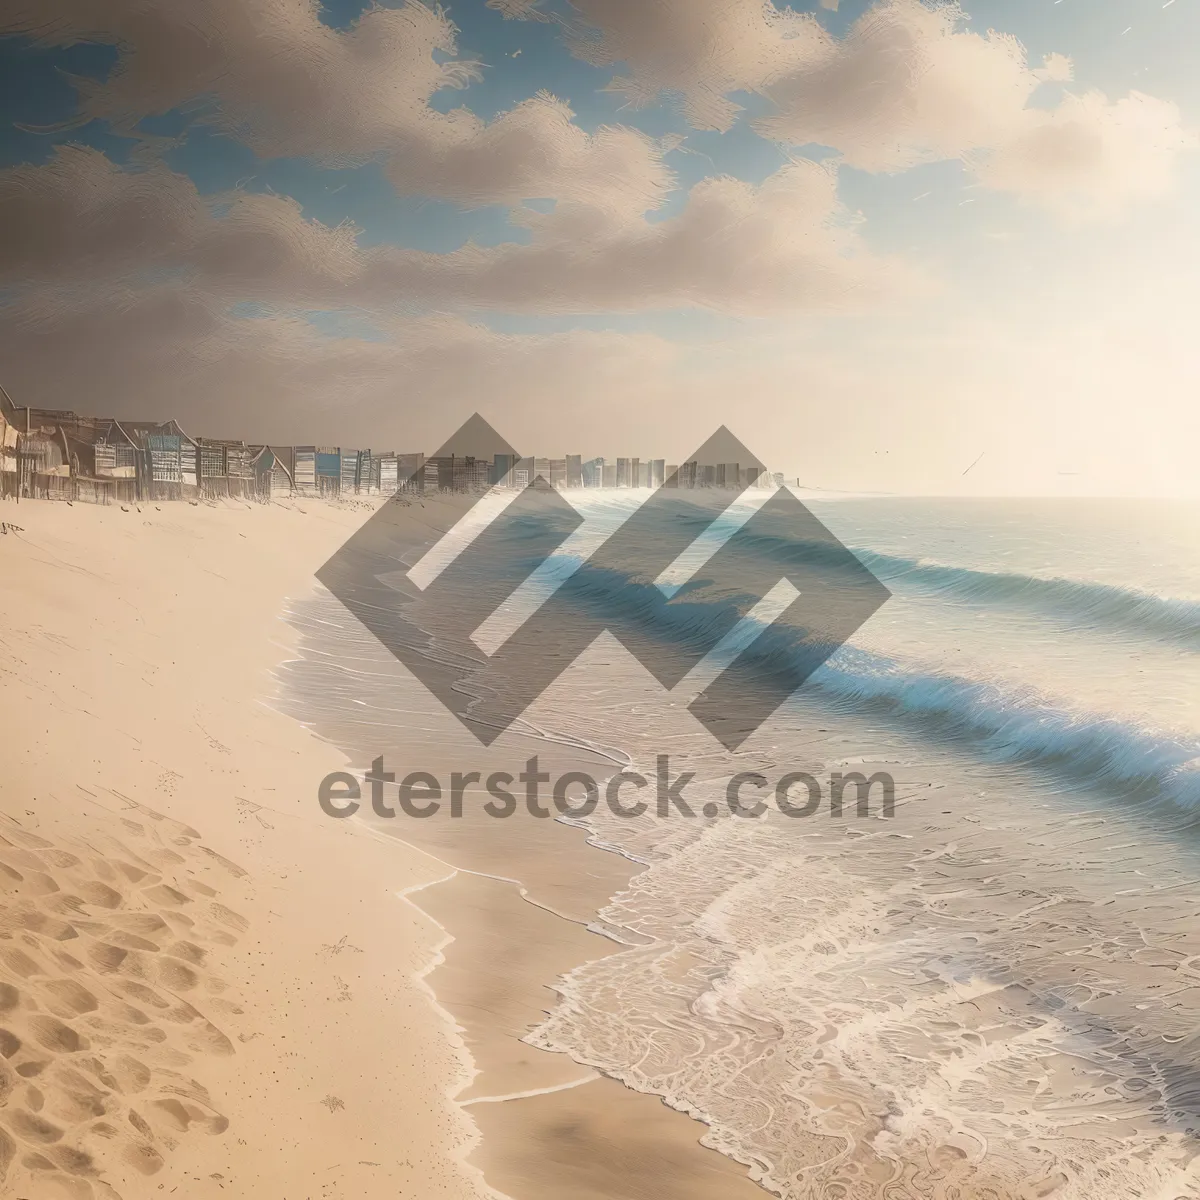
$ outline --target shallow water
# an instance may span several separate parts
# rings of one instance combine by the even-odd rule
[[[1200,623],[1200,509],[1146,503],[850,500],[811,506],[892,592],[892,599],[735,753],[723,749],[687,711],[688,681],[669,694],[609,636],[603,636],[486,752],[328,595],[304,604],[294,616],[306,633],[305,659],[287,667],[290,708],[362,763],[392,745],[407,768],[456,756],[472,769],[519,764],[532,752],[605,775],[625,765],[653,779],[657,755],[669,753],[672,773],[695,772],[686,794],[694,811],[712,798],[724,816],[618,819],[602,807],[579,823],[592,839],[645,866],[594,918],[633,944],[569,974],[558,1006],[526,1040],[598,1068],[707,1121],[709,1142],[750,1165],[766,1187],[786,1197],[1141,1197],[1167,1200],[1200,1194],[1200,1169],[1192,1165],[1200,1122]],[[882,770],[896,778],[896,815],[787,817],[775,810],[753,821],[728,815],[723,794],[730,775]],[[521,812],[475,856],[522,869],[559,909],[572,884],[523,852]],[[660,637],[687,640],[705,619],[704,566]],[[621,521],[628,495],[571,496],[601,535]],[[737,552],[761,560],[794,552],[785,527],[761,531]],[[455,859],[454,830],[427,820],[397,830]],[[638,591],[598,577],[580,603],[620,604]],[[750,646],[765,661],[788,652],[790,630],[772,628]],[[559,571],[572,571],[580,538],[564,546]]]

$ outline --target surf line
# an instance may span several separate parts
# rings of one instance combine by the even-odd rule
[[[491,1103],[501,1103],[509,1101],[540,1096],[554,1093],[569,1090],[602,1078],[599,1072],[592,1070],[580,1078],[564,1083],[543,1088],[516,1092],[507,1095],[478,1097],[460,1102],[460,1107],[468,1107],[476,1104]]]

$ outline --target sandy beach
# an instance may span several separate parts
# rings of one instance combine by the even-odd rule
[[[1196,353],[1200,264],[1200,3],[1005,3],[989,0],[0,0],[0,1200],[1200,1200],[1200,354]]]
[[[0,880],[5,890],[0,965],[3,1047],[0,1151],[6,1194],[68,1197],[185,1194],[190,1196],[482,1196],[488,1191],[463,1156],[476,1135],[449,1097],[469,1068],[418,976],[438,953],[439,929],[395,894],[445,874],[444,866],[398,843],[383,844],[356,825],[325,820],[312,802],[313,780],[344,765],[338,753],[262,702],[272,686],[268,668],[288,654],[289,628],[278,618],[285,596],[310,589],[313,570],[365,514],[351,507],[141,505],[141,510],[29,503],[3,506],[12,529],[0,541],[4,620],[0,699],[5,768],[0,779]]]
[[[518,1040],[555,1004],[550,985],[565,971],[620,947],[582,926],[631,875],[630,861],[585,847],[581,832],[548,821],[552,857],[522,822],[507,823],[508,844],[455,829],[453,846],[426,842],[427,853],[358,821],[329,821],[314,802],[317,780],[348,765],[339,751],[272,706],[273,668],[295,652],[296,631],[282,618],[288,599],[311,593],[314,571],[367,515],[365,504],[69,506],[38,501],[5,506],[0,568],[5,772],[0,780],[0,883],[5,889],[0,957],[0,1154],[5,1194],[79,1198],[167,1195],[280,1197],[761,1196],[740,1165],[698,1145],[704,1126],[587,1068]],[[537,884],[534,895],[486,874],[499,856]]]

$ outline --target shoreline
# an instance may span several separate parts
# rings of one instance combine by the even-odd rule
[[[474,1066],[472,1078],[450,1094],[483,1132],[471,1155],[492,1187],[519,1200],[566,1195],[619,1200],[649,1195],[717,1200],[770,1194],[751,1179],[749,1165],[703,1143],[710,1126],[693,1113],[673,1107],[660,1094],[636,1090],[615,1076],[525,1040],[561,1001],[558,980],[580,967],[641,944],[633,930],[605,929],[599,913],[648,863],[601,840],[599,832],[577,822],[553,819],[496,821],[468,802],[460,819],[380,821],[365,803],[345,824],[362,824],[382,840],[417,848],[445,865],[444,877],[406,889],[402,897],[445,932],[438,959],[424,975],[435,1002],[453,1020]],[[302,632],[302,658],[285,671],[286,709],[351,760],[350,772],[360,778],[373,757],[384,752],[389,767],[421,768],[444,780],[466,734],[351,618],[336,620],[338,609],[319,602],[292,615]],[[537,753],[540,767],[559,774],[584,767],[601,779],[621,768],[615,753],[529,729],[486,749],[471,745],[472,768],[495,755]],[[602,1131],[596,1145],[578,1141],[584,1131]],[[426,728],[400,718],[419,709]],[[559,1141],[576,1147],[566,1159],[558,1156]],[[614,1175],[614,1155],[623,1165]]]
[[[142,939],[142,946],[111,967],[88,958],[40,961],[0,1026],[27,1042],[48,1007],[89,1047],[96,1112],[80,1116],[56,1061],[0,1115],[0,1161],[7,1186],[43,1194],[130,1200],[180,1188],[201,1199],[230,1193],[390,1198],[403,1190],[460,1197],[643,1196],[714,1197],[764,1195],[735,1161],[701,1145],[703,1124],[611,1078],[520,1040],[557,1002],[554,980],[615,942],[585,927],[640,864],[589,844],[584,828],[551,821],[569,859],[528,883],[492,876],[438,847],[392,836],[366,822],[331,822],[312,800],[316,780],[348,764],[335,742],[280,708],[281,671],[304,651],[289,609],[315,591],[314,571],[365,517],[361,505],[69,506],[44,501],[23,506],[21,525],[0,542],[7,621],[0,636],[13,680],[0,699],[0,724],[15,761],[0,786],[1,837],[38,839],[40,848],[0,846],[0,863],[40,854],[65,862],[144,826],[153,845],[92,854],[92,871],[111,879],[114,909],[80,909],[78,941]],[[463,894],[468,881],[509,893],[495,903],[519,947],[549,950],[503,981],[483,971],[488,927]],[[509,1025],[464,1020],[447,984],[456,973],[469,989],[488,979],[510,992]],[[156,907],[110,863],[154,865],[160,858],[174,870]],[[43,930],[16,935],[45,952],[48,915],[24,879],[9,889],[8,904]],[[218,910],[231,927],[184,939],[189,904]],[[566,1113],[575,1131],[603,1131],[599,1145],[558,1158]],[[52,1156],[32,1135],[42,1110],[57,1121]],[[4,1141],[15,1102],[31,1116]],[[145,933],[157,921],[178,941],[160,945]],[[130,1082],[109,1067],[127,1058],[139,1067]],[[85,885],[50,867],[62,893]],[[546,753],[588,757],[585,749],[542,745]],[[79,999],[76,1013],[54,1003],[64,989]],[[109,1019],[117,1005],[136,1022],[130,1030]],[[13,978],[0,940],[0,982]],[[195,954],[193,966],[177,965],[173,953]],[[129,1008],[136,994],[150,1017]]]
[[[542,1049],[523,1040],[563,998],[556,981],[578,967],[621,952],[627,946],[535,901],[522,881],[454,868],[446,878],[408,888],[402,897],[435,923],[445,936],[436,961],[423,973],[433,1002],[453,1020],[475,1068],[468,1084],[450,1092],[453,1102],[470,1113],[482,1136],[467,1157],[500,1194],[523,1200],[568,1195],[596,1200],[625,1200],[652,1194],[674,1200],[747,1200],[772,1194],[751,1179],[748,1164],[703,1143],[710,1124],[697,1114],[673,1106],[657,1093],[639,1091],[601,1068],[582,1065],[565,1054]],[[493,892],[489,907],[512,921],[511,941],[499,945],[490,937],[480,946],[481,922],[471,920],[472,907],[453,891],[457,886]],[[509,1013],[491,1008],[483,1018],[471,1016],[497,983],[508,991]],[[497,1092],[524,1069],[535,1072],[536,1083]],[[519,950],[535,946],[544,952],[534,967],[523,961]],[[584,851],[603,852],[589,843]]]
[[[467,1071],[454,1034],[425,996],[416,973],[434,958],[436,935],[428,919],[394,900],[395,891],[437,878],[437,864],[419,851],[333,827],[310,804],[311,780],[345,765],[342,756],[262,701],[282,647],[295,654],[293,631],[277,629],[285,598],[309,591],[312,573],[365,515],[333,506],[142,506],[140,511],[41,502],[22,505],[20,528],[0,538],[0,589],[5,596],[0,717],[7,761],[0,794],[5,926],[0,948],[7,1105],[0,1114],[0,1168],[12,1193],[131,1200],[180,1190],[190,1197],[312,1195],[388,1199],[400,1193],[495,1196],[466,1157],[479,1134],[444,1092]]]
[[[865,712],[829,715],[820,698],[799,698],[785,717],[779,740],[816,765],[900,764],[911,776],[889,827],[811,824],[799,853],[785,823],[739,824],[743,846],[671,822],[623,827],[612,850],[605,821],[489,819],[468,803],[463,820],[335,821],[319,813],[317,783],[332,768],[361,770],[382,748],[394,768],[518,766],[536,752],[543,768],[611,774],[629,719],[656,720],[638,762],[649,779],[654,743],[686,746],[686,717],[599,642],[512,732],[463,758],[463,727],[311,580],[311,559],[353,526],[340,510],[92,514],[49,504],[0,543],[2,718],[7,772],[0,785],[0,1090],[0,1169],[18,1192],[70,1199],[148,1196],[173,1185],[200,1197],[289,1186],[330,1197],[444,1194],[526,1200],[762,1196],[749,1171],[789,1195],[792,1181],[917,1180],[932,1171],[956,1188],[1012,1196],[1062,1177],[1115,1196],[1124,1182],[1195,1183],[1189,1114],[1167,1085],[1145,1096],[1144,1062],[1166,1076],[1185,1065],[1186,1007],[1160,1002],[1188,984],[1176,970],[1195,956],[1195,848],[1143,809],[1121,812],[1086,787],[979,760],[972,746],[923,742]],[[974,1099],[1016,1072],[1051,1103],[1032,1149],[999,1135],[1027,1120],[1028,1098],[981,1109]],[[1064,990],[1110,981],[1094,1005],[1053,1003]],[[984,1045],[989,1053],[967,1076],[946,1075],[943,1064]],[[562,715],[586,713],[586,737],[553,737]],[[814,1115],[802,1128],[771,1101],[783,1094]],[[903,1107],[914,1078],[940,1108]],[[1083,1167],[1061,1149],[1065,1129],[1082,1138]],[[644,942],[596,942],[624,927]],[[961,1131],[938,1124],[937,1111],[962,1114]],[[295,698],[313,705],[298,739]],[[1110,1161],[1120,1173],[1100,1179],[1086,1164]],[[777,766],[773,744],[752,761]]]

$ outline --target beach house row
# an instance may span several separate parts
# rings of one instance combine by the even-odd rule
[[[223,497],[262,501],[294,495],[325,496],[387,494],[423,484],[425,460],[422,454],[375,453],[338,447],[254,445],[241,441],[190,437],[176,422],[124,421],[80,416],[70,411],[17,406],[0,386],[0,496],[130,503],[154,500],[193,500]]]

